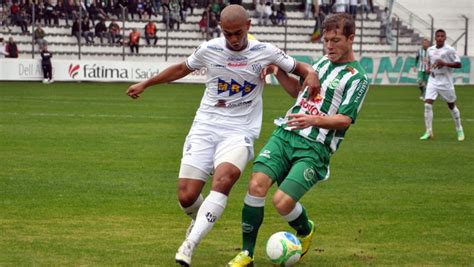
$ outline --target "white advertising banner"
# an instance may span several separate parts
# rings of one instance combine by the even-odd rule
[[[85,81],[108,82],[133,82],[145,80],[162,71],[176,62],[144,62],[122,61],[103,61],[63,60],[53,60],[53,78],[57,81]],[[366,71],[371,84],[416,84],[417,80],[417,74],[413,67],[415,63],[415,58],[408,56],[384,56],[380,57],[363,57],[358,60]],[[14,80],[19,81],[38,80],[42,80],[42,73],[40,59],[18,59],[0,58],[0,80]],[[454,78],[456,84],[474,84],[474,71],[471,67],[473,58],[469,57],[461,57],[462,68],[455,69]],[[194,72],[187,76],[176,82],[195,83],[206,83],[206,69],[202,69]],[[268,77],[267,81],[273,84],[277,84],[275,77]],[[315,59],[309,58],[309,62]]]
[[[109,82],[133,82],[145,80],[160,72],[166,68],[177,63],[171,62],[146,62],[108,61],[60,60],[52,60],[53,68],[53,79],[57,81],[86,81]],[[18,59],[2,58],[0,61],[0,80],[22,81],[39,80],[43,79],[40,59]],[[194,72],[178,81],[180,82],[195,83],[205,83],[207,71],[204,69]]]

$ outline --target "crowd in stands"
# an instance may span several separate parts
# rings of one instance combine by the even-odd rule
[[[179,31],[181,23],[186,22],[188,14],[193,14],[195,8],[199,7],[204,9],[197,26],[201,31],[203,40],[220,36],[219,19],[221,10],[228,4],[241,4],[241,1],[223,0],[87,0],[3,0],[0,12],[0,23],[9,30],[11,25],[19,26],[23,34],[29,34],[28,26],[35,22],[33,38],[40,51],[47,43],[46,33],[42,26],[57,25],[64,22],[67,27],[71,24],[71,36],[77,37],[77,42],[89,45],[96,43],[96,37],[103,45],[106,39],[108,44],[128,44],[132,53],[138,53],[140,40],[143,36],[146,41],[147,45],[156,45],[158,41],[157,33],[158,27],[155,22],[161,17],[162,27],[172,31]],[[304,10],[305,18],[316,18],[322,20],[325,15],[332,12],[350,12],[355,18],[359,6],[367,14],[372,10],[372,0],[302,0],[301,6]],[[285,3],[268,0],[253,0],[252,13],[259,25],[284,25],[287,18]],[[125,36],[118,22],[123,19],[128,20],[147,20],[143,25],[143,30],[135,28]]]

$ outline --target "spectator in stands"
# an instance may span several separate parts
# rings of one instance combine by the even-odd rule
[[[52,62],[51,64],[52,53],[48,51],[48,47],[46,44],[42,49],[40,54],[41,56],[41,63],[43,74],[44,80],[43,78],[43,83],[51,83],[53,82],[52,75]]]
[[[73,23],[72,26],[71,31],[71,35],[76,37],[78,44],[80,41],[81,36],[80,32],[81,30],[80,28],[81,26],[79,22],[79,19],[75,18]]]
[[[9,17],[9,13],[8,15],[9,10],[6,6],[2,5],[0,5],[0,25],[4,28],[6,28],[8,32],[11,32],[11,28],[10,30],[9,23],[8,19]]]
[[[358,0],[350,0],[350,4],[349,9],[350,14],[353,18],[355,21],[356,17],[357,11]]]
[[[95,21],[100,20],[101,18],[101,14],[100,16],[99,10],[94,2],[92,2],[89,7],[88,9],[88,13],[90,20],[92,23],[92,25],[95,25]]]
[[[211,12],[211,15],[209,21],[209,34],[211,38],[219,37],[220,36],[220,32],[219,23],[218,21],[215,13]]]
[[[186,12],[187,15],[189,9],[189,14],[192,15],[193,15],[194,8],[196,7],[196,2],[193,0],[184,0],[183,3],[183,8]]]
[[[276,21],[278,25],[284,25],[287,18],[286,15],[286,8],[284,2],[280,2],[279,8],[276,15]]]
[[[69,26],[69,19],[73,20],[77,17],[74,17],[75,11],[75,6],[72,0],[65,0],[64,8],[65,18],[66,25]]]
[[[64,19],[65,17],[65,8],[62,1],[58,1],[56,5],[54,6],[52,14],[53,21],[54,25],[59,25],[59,20],[60,18]]]
[[[125,0],[118,0],[116,3],[113,14],[118,18],[122,18],[122,10],[124,10],[125,14],[125,19],[128,19],[128,2]]]
[[[385,8],[381,14],[381,20],[380,18],[381,23],[380,30],[380,43],[386,44],[387,40],[386,41],[388,25],[389,21],[388,12],[388,8]]]
[[[360,4],[361,6],[362,11],[365,12],[366,16],[365,15],[365,19],[369,19],[368,15],[370,10],[370,8],[369,8],[367,0],[361,0]]]
[[[17,16],[17,24],[21,29],[22,33],[27,34],[25,33],[29,33],[28,28],[28,20],[29,22],[28,16],[25,10],[21,10],[19,16]]]
[[[146,14],[147,13],[149,19],[151,19],[153,15],[154,16],[157,17],[157,12],[154,6],[150,0],[146,0],[144,4],[144,9]]]
[[[96,24],[95,29],[95,36],[99,38],[100,38],[100,43],[103,44],[103,39],[106,37],[109,43],[111,42],[108,30],[104,19],[102,19]]]
[[[45,25],[52,25],[53,21],[53,15],[54,7],[49,0],[44,3],[44,21]]]
[[[180,0],[170,0],[169,3],[169,8],[170,14],[169,12],[170,22],[170,29],[172,30],[174,29],[174,25],[177,25],[176,30],[179,30],[180,28],[181,17],[180,13],[181,11],[181,7]]]
[[[82,28],[82,35],[85,39],[86,40],[86,44],[93,44],[94,42],[94,34],[91,30],[91,24],[89,19],[90,18],[86,16],[82,22],[81,26]]]
[[[138,0],[138,2],[136,3],[134,12],[138,15],[139,19],[141,20],[145,13],[145,4],[142,0]],[[132,18],[133,20],[133,17]]]
[[[18,46],[17,45],[12,36],[11,38],[10,36],[9,40],[5,46],[6,56],[6,57],[11,58],[18,58],[19,54]]]
[[[168,29],[172,28],[171,27],[171,23],[170,12],[168,1],[167,3],[166,0],[164,0],[162,6],[162,14],[163,12],[162,21],[164,25],[165,23],[165,28]]]
[[[201,34],[203,39],[207,39],[207,33],[208,19],[208,12],[206,9],[202,14],[202,16],[199,22],[198,23]]]
[[[15,0],[10,7],[10,11],[11,21],[12,25],[17,25],[18,18],[20,14],[20,10],[21,10],[20,6]]]
[[[272,20],[275,20],[274,16],[272,19],[273,10],[272,11],[272,6],[271,2],[267,1],[265,4],[264,13],[265,11],[264,18],[264,24],[266,27],[268,20],[268,19]]]
[[[259,2],[256,7],[255,12],[255,17],[258,18],[258,24],[259,26],[262,25],[262,20],[264,19],[266,24],[267,17],[266,19],[265,14],[265,0],[259,0]]]
[[[140,32],[138,32],[137,28],[133,28],[132,31],[129,36],[129,46],[132,54],[134,52],[134,48],[135,50],[137,55],[139,52],[139,46],[140,36]]]
[[[8,53],[6,49],[6,44],[4,43],[4,39],[0,37],[0,58],[4,57],[8,57],[9,54]]]
[[[117,23],[115,19],[112,19],[111,23],[109,25],[109,34],[111,42],[112,43],[120,43],[122,36],[121,32],[120,27]]]
[[[37,4],[33,4],[35,5],[35,22],[41,23],[41,19],[42,21],[45,17],[45,7],[43,2],[41,1],[40,0]]]
[[[219,18],[221,11],[221,5],[218,0],[213,0],[211,5],[210,7],[210,11],[216,14],[216,17]]]
[[[34,36],[35,43],[38,44],[40,50],[40,52],[43,48],[47,43],[45,39],[44,38],[46,34],[40,23],[38,23],[33,34]]]
[[[154,43],[152,44],[156,45],[158,40],[157,35],[156,37],[157,32],[157,28],[155,23],[151,20],[149,20],[149,21],[145,26],[144,30],[145,34],[145,38],[148,46],[149,44],[150,46],[150,39],[154,39]]]

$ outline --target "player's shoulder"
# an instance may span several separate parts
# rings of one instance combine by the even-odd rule
[[[277,47],[273,45],[273,44],[265,42],[261,42],[257,40],[250,40],[249,38],[248,43],[248,50],[251,52],[255,52],[260,53],[266,51],[271,51],[275,49]]]
[[[456,50],[451,46],[447,44],[445,44],[443,48],[445,50],[451,52],[456,52]]]
[[[368,77],[366,71],[358,61],[353,61],[349,63],[348,63],[346,67],[346,70],[351,73],[352,77],[361,81],[368,81]]]
[[[221,52],[225,50],[225,41],[223,37],[219,37],[221,38],[215,38],[204,42],[196,49],[201,50],[211,50]]]

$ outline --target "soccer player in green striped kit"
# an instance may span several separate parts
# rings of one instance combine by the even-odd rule
[[[313,97],[306,88],[301,88],[300,82],[274,66],[268,67],[262,72],[262,77],[269,73],[274,73],[282,86],[290,90],[296,101],[283,118],[275,120],[275,124],[278,126],[255,160],[252,174],[242,213],[242,228],[243,236],[242,251],[227,264],[231,267],[253,266],[256,241],[259,228],[263,221],[265,200],[270,187],[276,182],[279,188],[273,196],[273,203],[278,212],[296,232],[298,238],[302,244],[302,257],[308,252],[315,229],[314,222],[308,218],[307,212],[299,201],[316,183],[329,178],[329,161],[331,156],[337,149],[350,125],[355,122],[368,89],[368,79],[362,67],[355,59],[352,48],[355,35],[355,25],[351,15],[338,13],[327,17],[323,23],[323,39],[327,54],[317,61],[313,67],[318,74],[321,86],[319,94]]]

